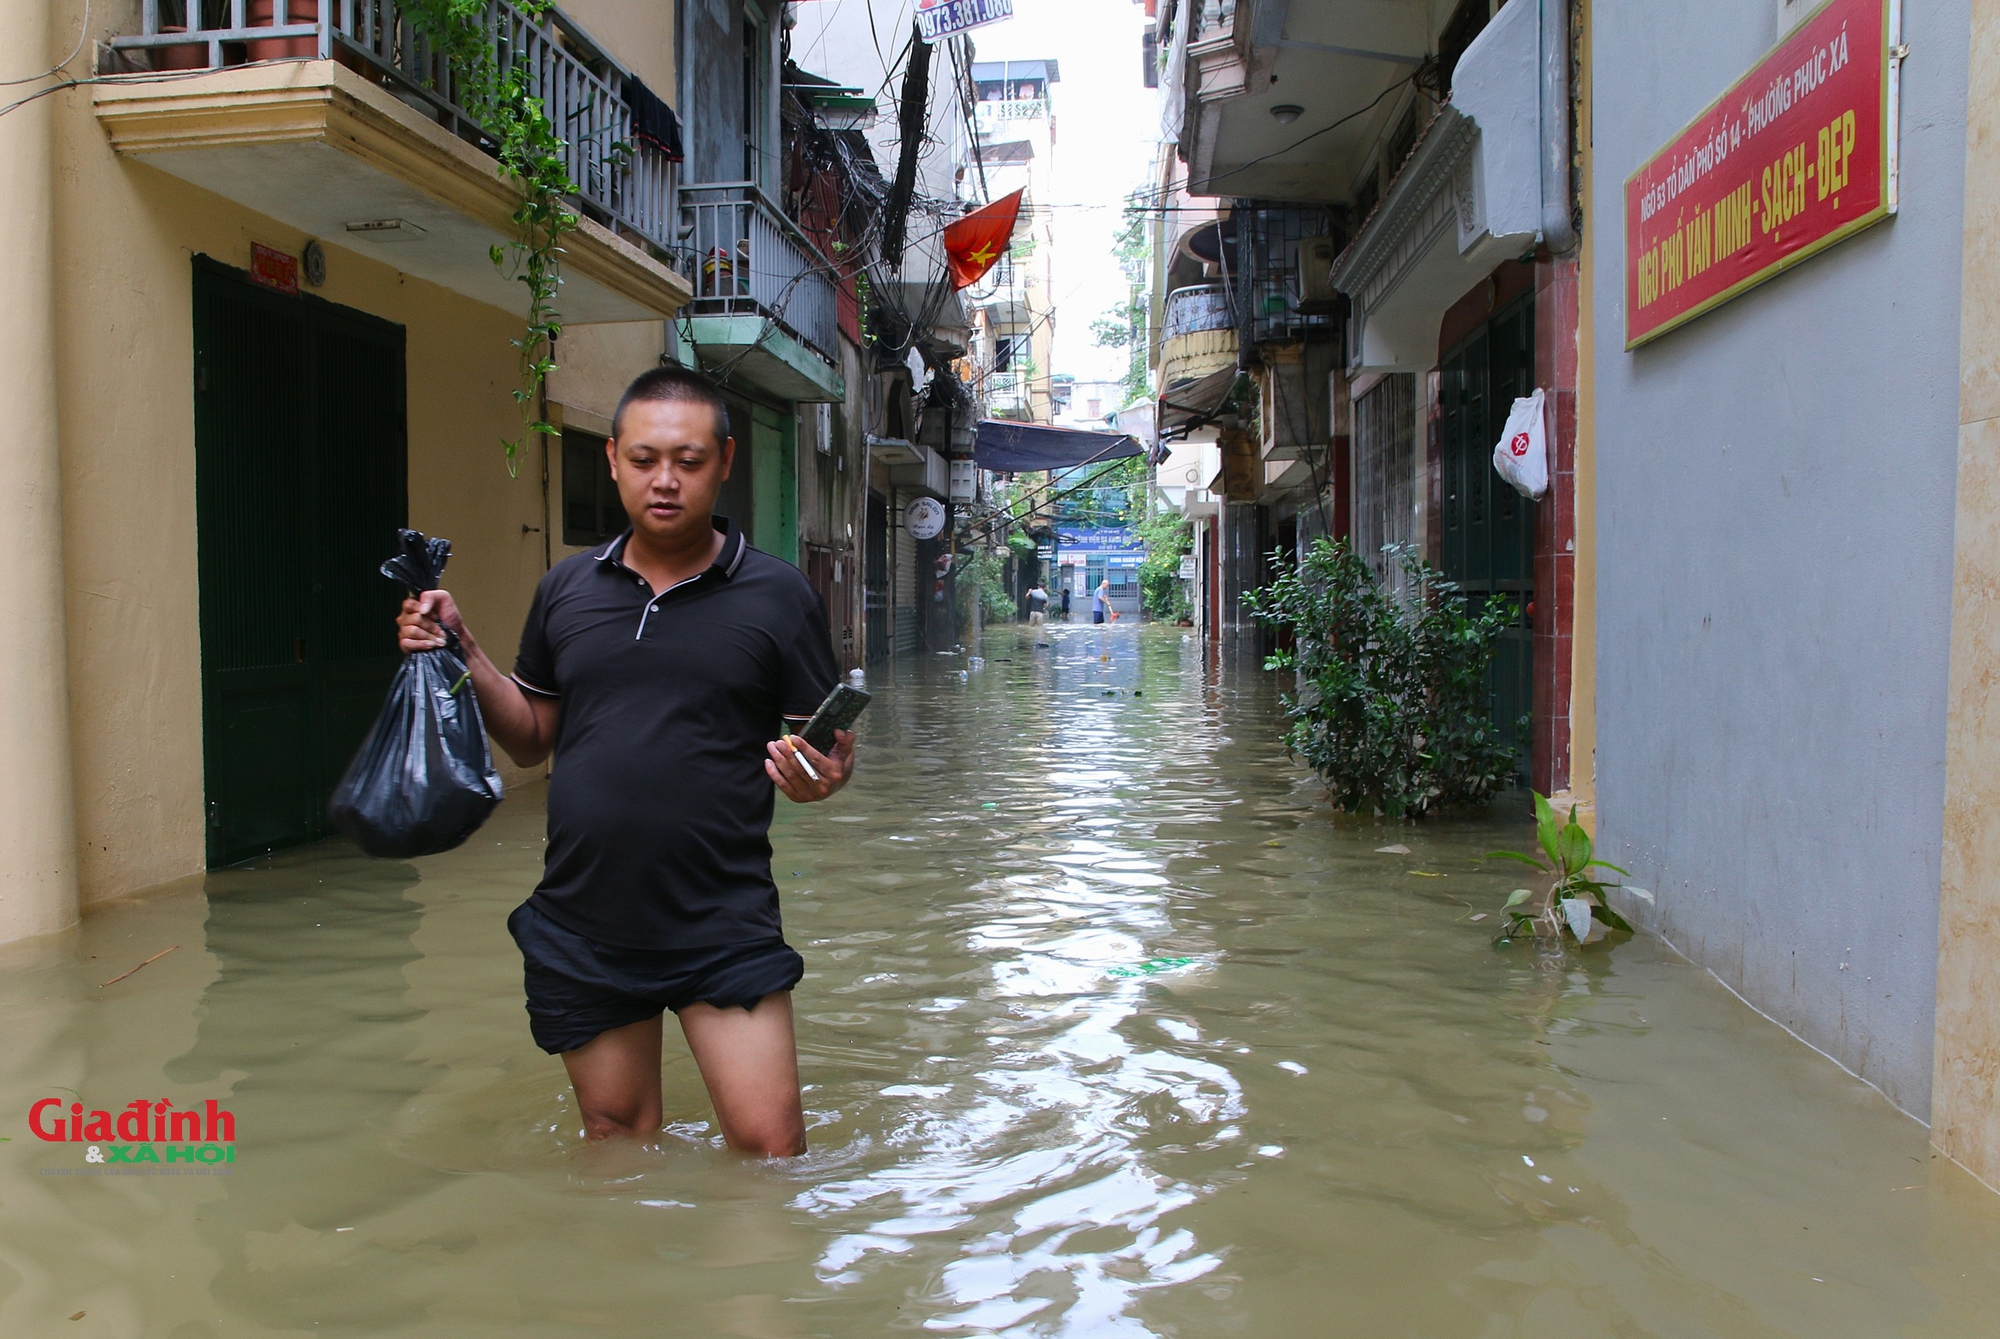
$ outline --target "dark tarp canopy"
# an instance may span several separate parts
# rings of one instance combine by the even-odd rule
[[[980,468],[996,472],[1014,472],[1058,470],[1145,454],[1144,446],[1127,434],[1068,429],[998,420],[981,420],[977,426],[975,461]]]

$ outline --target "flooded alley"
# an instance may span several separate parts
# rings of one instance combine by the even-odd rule
[[[796,996],[812,1153],[793,1163],[749,1164],[721,1150],[693,1064],[670,1038],[665,1137],[657,1150],[582,1145],[561,1065],[530,1043],[506,915],[534,882],[542,842],[539,792],[523,790],[462,850],[408,864],[365,860],[333,842],[99,910],[75,934],[0,948],[0,1021],[12,1139],[0,1146],[0,1332],[9,1336],[616,1335],[1457,1336],[1972,1336],[2000,1329],[2000,1201],[1928,1148],[1924,1130],[1651,939],[1577,951],[1555,966],[1492,944],[1495,909],[1516,880],[1481,854],[1531,840],[1521,801],[1487,819],[1402,827],[1331,818],[1316,783],[1275,745],[1274,675],[1211,663],[1179,628],[1007,628],[966,657],[902,661],[873,676],[857,783],[824,806],[780,806],[774,840],[788,936],[809,964]],[[86,1166],[83,1147],[24,1139],[17,1117],[38,1097],[78,1094],[90,1105],[225,1099],[237,1122],[237,1159],[218,1169]],[[99,985],[173,944],[179,947],[125,980]]]

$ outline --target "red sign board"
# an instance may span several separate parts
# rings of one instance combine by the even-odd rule
[[[296,296],[299,291],[298,277],[299,263],[296,257],[259,243],[252,243],[251,279],[259,283],[283,293]]]
[[[1829,0],[1626,182],[1626,349],[1646,343],[1887,216],[1896,210],[1896,121],[1900,0]]]

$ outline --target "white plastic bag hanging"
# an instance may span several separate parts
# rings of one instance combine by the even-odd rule
[[[1548,475],[1545,419],[1545,392],[1538,387],[1531,396],[1515,399],[1503,433],[1494,450],[1493,459],[1496,471],[1520,493],[1532,499],[1539,499],[1548,489]]]

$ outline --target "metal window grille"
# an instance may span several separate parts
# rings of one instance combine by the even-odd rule
[[[1331,217],[1325,208],[1238,201],[1232,215],[1236,222],[1238,315],[1242,334],[1251,344],[1333,338],[1339,329],[1338,304],[1330,287]],[[1327,260],[1317,260],[1314,253],[1323,249],[1329,252]]]
[[[1354,404],[1352,529],[1356,551],[1399,596],[1407,584],[1392,556],[1383,552],[1385,547],[1415,542],[1416,486],[1415,375],[1391,373]]]

